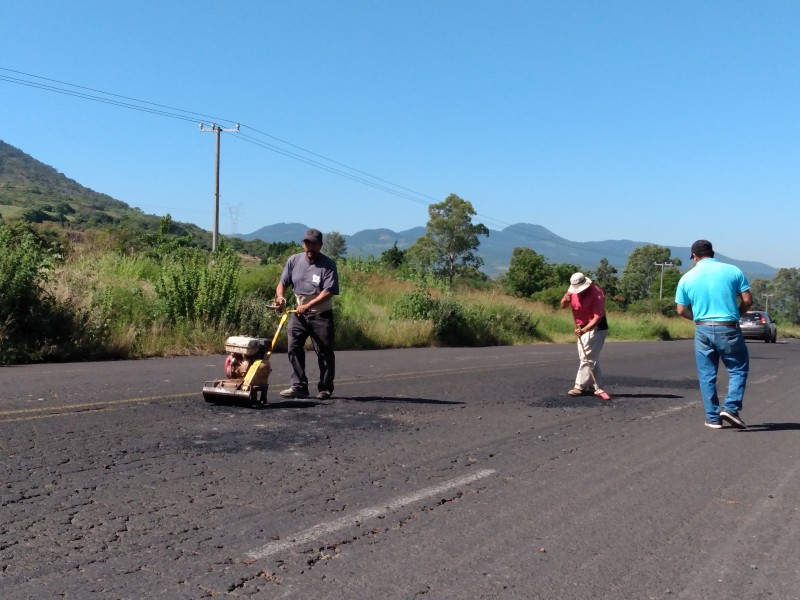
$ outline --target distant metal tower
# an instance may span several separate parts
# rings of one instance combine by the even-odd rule
[[[215,175],[215,192],[214,215],[214,224],[212,240],[212,251],[216,251],[219,232],[219,198],[220,200],[219,187],[220,159],[220,138],[221,132],[239,132],[241,126],[237,123],[235,128],[230,128],[226,129],[221,127],[214,123],[207,127],[204,123],[200,123],[200,132],[212,132],[216,133],[216,152]]]

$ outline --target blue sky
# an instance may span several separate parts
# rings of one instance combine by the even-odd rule
[[[206,1],[11,0],[0,5],[0,115],[0,138],[87,186],[149,212],[213,228],[214,134],[199,132],[199,121],[244,125],[243,134],[222,135],[220,232],[248,233],[268,224],[290,221],[348,234],[370,228],[406,229],[427,223],[427,205],[454,193],[472,202],[480,222],[495,230],[519,222],[539,224],[572,241],[627,239],[677,246],[707,237],[723,255],[785,267],[800,267],[797,233],[800,210],[800,2],[680,1],[450,1]],[[154,114],[40,89],[7,78],[49,85],[165,112]]]

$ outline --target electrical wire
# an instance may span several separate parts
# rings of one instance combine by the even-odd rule
[[[11,83],[150,114],[190,122],[206,119],[219,123],[235,124],[258,135],[275,141],[314,157],[327,161],[330,165],[286,149],[253,136],[237,131],[234,137],[256,146],[386,193],[429,207],[438,200],[434,197],[370,174],[287,141],[253,127],[238,123],[235,119],[223,118],[170,106],[37,75],[0,66],[0,70],[48,82],[42,83],[0,74],[0,81]],[[483,220],[501,226],[504,231],[512,231],[526,239],[531,233],[520,227],[479,213],[474,213]],[[549,241],[559,246],[584,251],[593,249],[586,243],[571,243],[553,234]],[[607,256],[627,257],[606,252]]]

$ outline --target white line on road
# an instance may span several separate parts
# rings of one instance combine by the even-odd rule
[[[698,402],[691,402],[676,406],[675,406],[653,414],[644,416],[641,418],[644,419],[651,420],[660,417],[669,415],[675,412],[683,410],[687,408],[696,406]]]
[[[382,516],[388,512],[418,501],[479,480],[495,473],[494,469],[484,469],[477,472],[444,482],[438,485],[420,490],[411,494],[394,499],[386,505],[367,508],[350,515],[325,523],[320,524],[291,536],[284,540],[272,542],[259,549],[250,552],[246,555],[252,559],[257,560],[298,545],[302,544],[365,520]]]

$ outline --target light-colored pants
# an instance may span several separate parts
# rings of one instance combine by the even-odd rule
[[[600,330],[594,329],[581,336],[580,341],[577,342],[579,358],[581,362],[576,376],[575,387],[587,390],[594,390],[595,387],[591,377],[590,368],[593,370],[598,386],[602,388],[602,374],[599,362],[599,357],[609,330]]]

